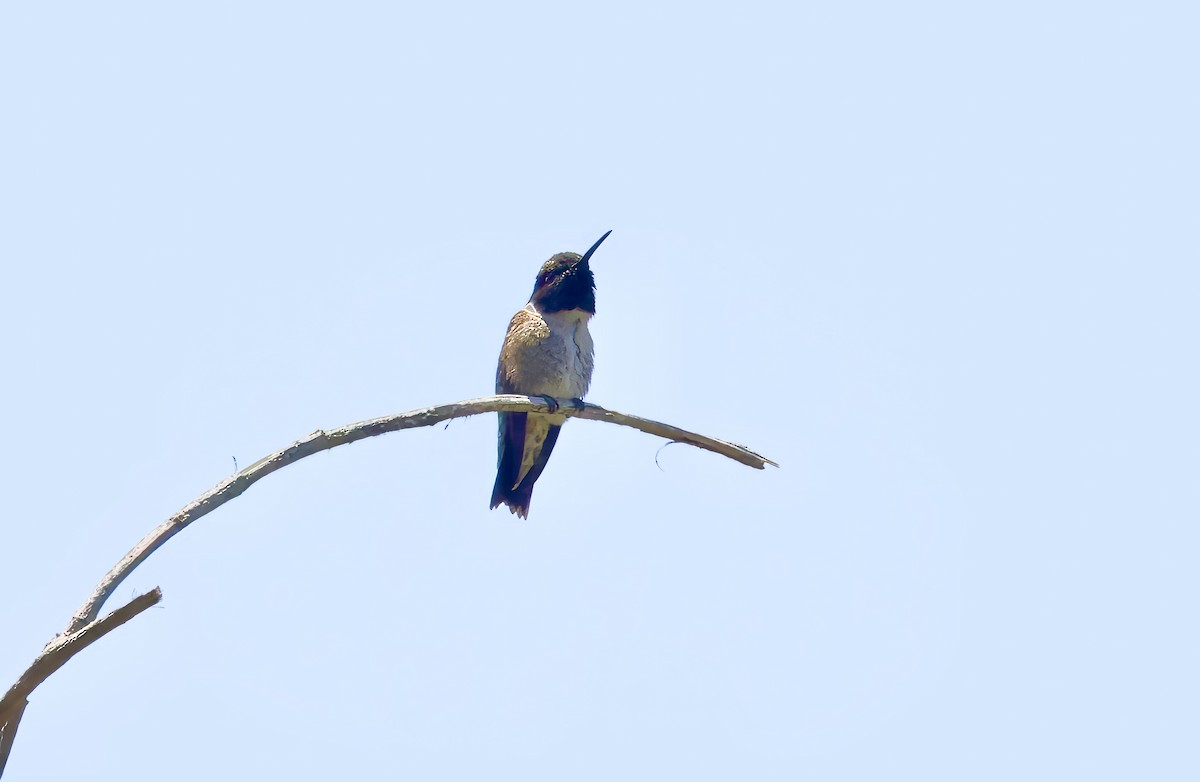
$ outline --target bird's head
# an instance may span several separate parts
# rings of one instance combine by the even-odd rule
[[[530,301],[534,303],[544,312],[554,312],[578,309],[595,314],[595,284],[589,261],[593,253],[612,231],[610,230],[600,237],[584,255],[571,252],[563,252],[554,255],[543,264],[538,274]]]

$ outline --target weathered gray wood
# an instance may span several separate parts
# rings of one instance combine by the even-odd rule
[[[18,727],[32,691],[76,654],[102,637],[152,606],[160,602],[162,598],[161,590],[156,587],[105,616],[89,623],[75,632],[57,636],[46,645],[30,666],[16,681],[0,701],[0,776],[5,768]]]
[[[237,472],[169,517],[140,541],[102,578],[87,601],[76,611],[64,633],[52,640],[0,701],[0,775],[4,767],[28,697],[37,686],[83,648],[161,600],[162,594],[158,586],[102,618],[97,618],[104,604],[128,575],[150,555],[188,525],[236,497],[262,478],[307,456],[359,440],[399,430],[429,426],[455,418],[494,412],[547,412],[551,405],[542,398],[516,395],[497,395],[415,410],[364,421],[331,430],[319,430]],[[613,411],[589,403],[577,409],[570,400],[558,400],[558,412],[572,417],[609,422],[711,451],[758,469],[779,465],[745,447],[658,422]]]
[[[74,615],[66,631],[74,632],[94,620],[106,600],[126,577],[151,554],[186,526],[241,494],[253,484],[270,474],[312,454],[367,438],[405,429],[430,426],[451,419],[492,412],[543,412],[549,409],[546,400],[518,395],[497,395],[414,410],[364,421],[331,430],[319,430],[239,471],[172,515],[129,551],[99,583],[91,596]],[[570,416],[613,423],[634,428],[653,435],[712,451],[757,469],[776,463],[742,446],[705,436],[665,424],[587,404],[581,409],[575,409],[569,400],[559,400],[559,412]]]

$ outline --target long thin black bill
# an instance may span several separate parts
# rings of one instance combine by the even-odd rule
[[[593,244],[582,257],[579,262],[580,264],[587,263],[594,252],[600,245],[612,232],[611,228]]]

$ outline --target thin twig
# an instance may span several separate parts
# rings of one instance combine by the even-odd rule
[[[28,697],[37,687],[75,655],[102,637],[162,600],[162,591],[156,587],[150,591],[135,598],[125,605],[71,633],[58,636],[47,644],[27,669],[0,699],[0,776],[3,772],[21,719],[28,702]]]

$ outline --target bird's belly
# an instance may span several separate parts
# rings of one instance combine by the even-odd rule
[[[537,394],[546,394],[554,397],[567,399],[572,398],[581,398],[586,393],[587,383],[581,370],[577,366],[566,365],[557,371],[552,372],[541,378]]]

